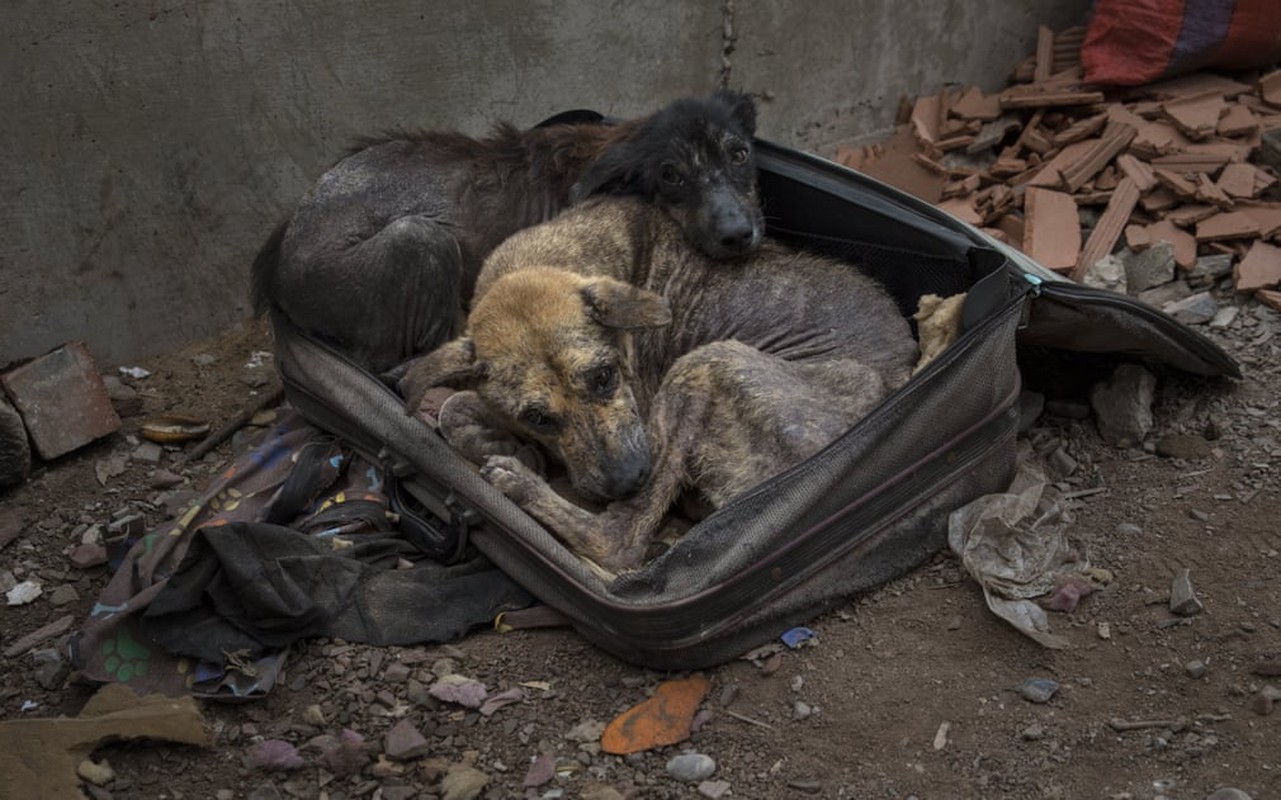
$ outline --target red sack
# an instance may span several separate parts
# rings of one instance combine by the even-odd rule
[[[1138,85],[1208,67],[1239,69],[1262,67],[1281,60],[1281,3],[1276,0],[1096,0],[1082,49],[1086,82],[1098,84]]]

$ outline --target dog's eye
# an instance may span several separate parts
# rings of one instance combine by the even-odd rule
[[[614,366],[603,366],[593,370],[589,373],[588,380],[592,391],[601,399],[607,399],[612,396],[617,386],[618,374]]]
[[[530,407],[522,411],[520,416],[521,421],[536,431],[545,432],[554,428],[556,424],[555,418],[541,408],[537,407]]]
[[[748,159],[749,153],[746,148],[737,148],[731,152],[730,157],[733,164],[740,165],[745,163]]]
[[[663,182],[673,186],[679,186],[684,184],[684,178],[676,168],[670,165],[662,165],[660,176]]]

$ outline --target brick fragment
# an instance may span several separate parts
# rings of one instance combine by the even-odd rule
[[[44,459],[55,458],[118,430],[121,425],[100,374],[83,342],[74,341],[8,371],[0,376],[0,383],[22,417],[37,454]]]
[[[1270,289],[1281,285],[1281,248],[1261,241],[1256,241],[1251,246],[1246,256],[1234,268],[1234,278],[1236,291],[1243,293],[1252,292],[1259,289]]]
[[[1024,240],[1025,250],[1032,258],[1048,268],[1056,270],[1069,270],[1075,267],[1079,258],[1081,243],[1080,220],[1076,205],[1069,194],[1042,188],[1032,187],[1027,190],[1025,201],[1025,229]]]

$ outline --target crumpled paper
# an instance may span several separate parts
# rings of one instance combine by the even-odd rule
[[[980,497],[949,515],[948,546],[960,558],[967,571],[981,586],[989,609],[1024,634],[1048,648],[1061,649],[1070,646],[1067,639],[1051,632],[1046,609],[1031,598],[1052,595],[1045,605],[1056,610],[1072,610],[1076,600],[1106,579],[1106,571],[1092,568],[1084,552],[1070,544],[1067,535],[1068,523],[1059,493],[1048,484],[1044,474],[1025,449],[1020,459],[1020,467],[1008,492]]]

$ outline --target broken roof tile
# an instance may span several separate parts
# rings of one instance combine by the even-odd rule
[[[1083,278],[1086,270],[1099,260],[1110,254],[1114,248],[1139,199],[1140,193],[1134,181],[1127,177],[1119,183],[1108,202],[1108,205],[1096,224],[1078,258],[1077,263],[1071,274],[1072,279],[1080,282]]]
[[[971,86],[966,89],[950,108],[952,114],[963,119],[989,122],[997,120],[1001,115],[999,97],[995,95],[985,95],[979,87]]]
[[[1281,106],[1281,70],[1275,70],[1261,77],[1258,84],[1258,94],[1264,101],[1273,106]]]
[[[1281,248],[1261,241],[1256,241],[1251,246],[1247,254],[1234,268],[1235,290],[1243,293],[1263,289],[1273,288],[1281,285]]]
[[[1154,244],[1161,241],[1167,241],[1173,243],[1176,265],[1185,270],[1189,270],[1195,267],[1197,247],[1197,241],[1192,235],[1178,228],[1168,220],[1161,220],[1148,226],[1147,231],[1150,242]]]
[[[1258,223],[1248,214],[1237,211],[1216,214],[1198,223],[1196,229],[1196,239],[1200,242],[1206,242],[1227,239],[1258,236],[1260,232]]]
[[[1226,165],[1220,175],[1218,181],[1218,186],[1226,195],[1236,198],[1253,198],[1276,183],[1276,178],[1248,163],[1240,162]]]
[[[1068,270],[1075,267],[1080,253],[1081,242],[1080,219],[1076,205],[1070,194],[1039,187],[1028,187],[1025,199],[1025,222],[1024,245],[1028,255],[1046,267],[1057,270]]]
[[[1116,162],[1118,168],[1128,177],[1135,181],[1137,187],[1141,193],[1145,193],[1157,185],[1157,180],[1151,166],[1132,155],[1126,153],[1118,155]]]
[[[1165,117],[1174,123],[1184,135],[1195,141],[1204,141],[1215,133],[1221,116],[1228,111],[1222,95],[1216,92],[1174,99],[1166,102],[1161,106]]]
[[[1260,120],[1247,106],[1238,103],[1230,105],[1225,113],[1219,120],[1217,129],[1218,135],[1231,137],[1248,135],[1257,132],[1260,128]]]

